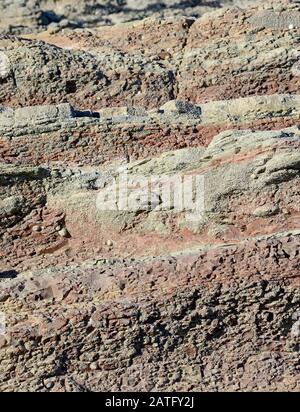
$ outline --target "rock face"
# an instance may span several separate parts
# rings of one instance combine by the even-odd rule
[[[223,4],[173,1],[151,2],[79,1],[76,10],[68,0],[58,2],[36,0],[29,2],[6,1],[0,5],[7,15],[0,26],[0,90],[0,391],[31,391],[299,391],[300,307],[300,136],[299,47],[300,7],[294,2],[282,2],[260,7],[254,1]]]
[[[26,2],[22,0],[2,0],[0,7],[1,15],[5,17],[0,23],[0,32],[16,34],[21,34],[41,31],[48,28],[52,31],[58,31],[68,27],[92,27],[106,25],[111,25],[143,19],[152,16],[157,19],[162,18],[175,17],[183,15],[196,18],[207,12],[212,11],[223,6],[228,6],[237,5],[241,7],[245,7],[259,2],[256,0],[227,0],[221,1],[209,0],[204,2],[192,0],[162,0],[158,2],[155,0],[78,0],[75,5],[73,0],[27,0]]]

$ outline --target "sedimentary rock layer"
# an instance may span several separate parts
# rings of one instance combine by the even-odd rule
[[[223,9],[195,20],[183,17],[177,19],[157,21],[152,19],[132,24],[99,29],[70,31],[63,34],[53,34],[45,33],[26,40],[7,38],[0,41],[0,60],[6,68],[2,73],[0,103],[13,106],[36,104],[69,102],[79,109],[132,105],[154,108],[174,99],[199,103],[257,95],[290,93],[297,94],[299,87],[299,73],[297,64],[299,55],[298,30],[284,16],[293,15],[295,20],[299,14],[299,4],[288,4],[272,11],[274,19],[263,27],[259,17],[263,11],[256,9]],[[277,19],[285,23],[278,27]]]
[[[3,17],[0,22],[0,32],[16,34],[22,34],[42,31],[47,28],[53,31],[60,31],[67,27],[90,27],[112,25],[146,18],[152,16],[157,19],[161,18],[183,16],[198,17],[207,12],[212,11],[226,5],[230,6],[234,4],[243,7],[253,4],[258,3],[257,0],[237,0],[239,1],[227,0],[221,1],[209,0],[204,2],[191,0],[162,0],[158,2],[153,0],[78,0],[75,5],[73,0],[30,0],[25,2],[20,0],[3,0],[0,6],[0,12]]]
[[[151,260],[134,264],[130,262],[96,267],[69,268],[47,274],[40,273],[38,278],[29,274],[3,288],[0,297],[10,326],[6,338],[1,340],[1,368],[2,390],[64,391],[131,390],[299,390],[298,351],[300,294],[297,280],[299,256],[293,256],[294,247],[299,247],[299,238],[287,237],[280,240],[250,242],[244,246],[219,249],[178,258],[170,257]]]

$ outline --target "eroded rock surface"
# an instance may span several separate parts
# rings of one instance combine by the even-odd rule
[[[47,29],[56,32],[64,29],[67,27],[90,27],[112,25],[133,21],[140,20],[151,16],[157,19],[170,17],[187,16],[196,18],[207,12],[226,6],[231,6],[236,5],[243,8],[259,2],[256,0],[225,0],[221,1],[209,0],[205,1],[183,0],[162,0],[158,2],[155,0],[78,0],[75,5],[74,0],[31,0],[27,1],[19,0],[2,0],[0,7],[0,12],[3,17],[0,23],[0,32],[6,33],[19,34],[38,32]]]
[[[36,0],[29,2],[6,1],[0,6],[8,16],[0,25],[0,90],[0,391],[205,391],[299,391],[300,254],[300,137],[299,46],[300,8],[296,2],[276,2],[258,7],[254,1],[244,2],[205,3],[164,0],[158,6],[151,2],[79,1],[75,9],[72,1]],[[187,181],[194,189],[186,192],[182,183]]]

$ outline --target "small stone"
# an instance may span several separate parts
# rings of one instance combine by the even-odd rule
[[[48,25],[48,33],[51,34],[55,34],[59,32],[60,28],[59,24],[55,22],[52,22],[52,23]]]
[[[27,351],[30,351],[32,347],[32,342],[28,341],[24,343],[24,346]]]
[[[111,240],[107,240],[106,243],[107,246],[113,246],[113,241]]]
[[[32,231],[35,232],[41,232],[42,228],[40,225],[36,225],[32,227]]]
[[[7,56],[7,55],[2,52],[0,52],[0,79],[4,79],[5,78],[9,75],[10,71],[10,65],[9,60]]]
[[[70,235],[67,229],[66,228],[62,228],[62,229],[58,231],[59,236],[66,238],[70,237]]]
[[[294,25],[292,24],[289,25],[289,30],[293,30],[294,29]]]
[[[159,53],[158,56],[160,59],[165,60],[167,59],[168,61],[171,57],[171,53],[164,51],[163,51]]]
[[[98,363],[94,362],[92,363],[91,363],[89,367],[90,367],[91,370],[97,370],[98,368]]]
[[[45,383],[45,386],[48,390],[49,389],[53,388],[54,384],[54,382],[49,381]]]
[[[296,338],[300,338],[300,320],[299,320],[295,322],[292,327],[291,332],[292,337]]]
[[[300,320],[300,309],[297,310],[293,313],[292,318],[294,320]]]
[[[7,343],[7,342],[6,338],[2,335],[0,335],[0,349],[2,349]]]
[[[172,377],[173,382],[176,382],[180,380],[181,376],[179,372],[175,372]]]
[[[272,216],[278,213],[279,212],[279,208],[278,205],[263,205],[265,206],[258,207],[258,208],[254,210],[253,215],[257,217],[267,217]]]

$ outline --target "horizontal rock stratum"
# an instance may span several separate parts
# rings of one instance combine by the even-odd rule
[[[1,5],[8,19],[0,19],[0,248],[0,391],[84,392],[103,391],[299,391],[300,309],[300,82],[299,60],[300,6],[296,2],[282,1],[259,6],[256,1],[211,3],[203,6],[187,1],[163,0],[159,7],[149,0],[137,2],[79,1],[76,10],[68,0],[61,2],[31,1],[26,3],[10,0]]]

